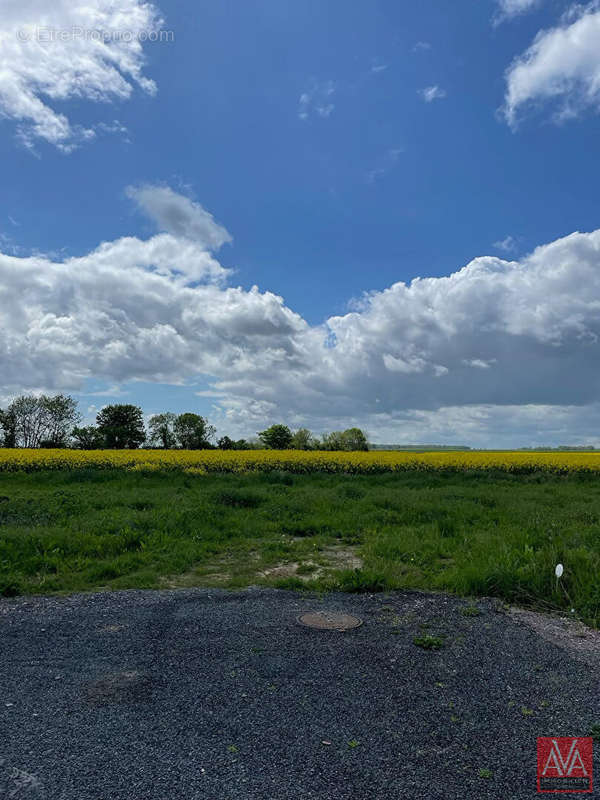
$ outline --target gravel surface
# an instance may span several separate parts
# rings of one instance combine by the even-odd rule
[[[216,590],[136,591],[0,601],[0,798],[62,800],[287,800],[375,800],[393,798],[497,798],[501,800],[536,797],[536,736],[584,736],[600,719],[599,671],[486,600],[477,601],[478,614],[464,615],[465,599],[419,593],[318,596],[254,588],[234,593]],[[323,610],[358,615],[364,624],[347,632],[309,629],[295,621],[300,613]],[[440,650],[425,650],[412,640],[427,633],[444,638]]]

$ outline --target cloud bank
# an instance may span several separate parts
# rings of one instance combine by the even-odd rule
[[[136,202],[156,220],[161,232],[146,240],[131,236],[102,244],[85,256],[58,261],[46,257],[0,254],[0,396],[38,389],[80,391],[90,377],[118,385],[133,381],[185,384],[201,381],[216,405],[215,413],[228,430],[248,435],[269,420],[280,419],[321,430],[349,422],[363,425],[379,438],[391,436],[393,441],[437,440],[488,443],[493,435],[510,444],[517,434],[540,438],[585,436],[587,423],[600,421],[596,406],[600,393],[600,374],[596,368],[600,347],[600,231],[575,233],[541,247],[517,262],[482,255],[449,276],[395,283],[386,290],[367,293],[346,313],[313,327],[274,293],[227,285],[232,276],[217,260],[214,253],[230,236],[200,205],[164,187],[129,190]]]

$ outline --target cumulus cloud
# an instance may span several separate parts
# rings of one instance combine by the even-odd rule
[[[143,39],[156,33],[163,22],[153,4],[136,0],[122,0],[117,4],[110,0],[25,0],[3,0],[0,22],[0,115],[16,121],[19,138],[31,148],[37,139],[42,139],[67,152],[81,142],[95,137],[94,127],[84,128],[71,121],[60,108],[65,100],[82,99],[94,102],[129,99],[136,85],[144,92],[152,94],[156,91],[155,83],[144,75]]]
[[[218,377],[212,388],[220,392],[227,420],[240,428],[258,421],[252,408],[270,409],[273,414],[316,427],[355,421],[379,432],[409,425],[414,418],[420,420],[420,430],[425,435],[424,420],[442,419],[447,409],[471,409],[462,415],[471,422],[459,428],[466,437],[473,426],[485,427],[491,418],[504,419],[510,429],[511,415],[501,411],[504,406],[529,408],[525,418],[531,423],[533,409],[546,408],[539,429],[549,431],[550,408],[594,404],[599,388],[594,366],[600,336],[600,231],[587,234],[575,234],[540,248],[522,261],[509,262],[493,257],[480,257],[448,277],[420,279],[367,295],[356,311],[329,319],[322,328],[307,328],[294,338],[294,361],[259,360],[247,373],[237,372]],[[457,411],[447,429],[449,439],[457,429]],[[478,416],[474,409],[486,410]]]
[[[423,98],[425,102],[430,103],[437,99],[441,99],[446,98],[447,94],[445,90],[436,85],[419,90],[419,93]]]
[[[206,253],[189,243],[165,234],[146,241],[131,238],[105,244],[87,256],[55,263],[46,259],[0,256],[0,363],[4,393],[43,387],[79,389],[87,378],[96,377],[114,381],[139,380],[179,383],[201,374],[217,374],[240,363],[248,369],[254,355],[264,359],[271,350],[280,358],[292,356],[294,333],[306,325],[273,294],[222,287],[212,282],[224,271]],[[17,294],[22,298],[14,305]]]
[[[193,239],[205,245],[208,250],[219,249],[224,243],[231,242],[231,237],[227,230],[215,222],[214,217],[200,205],[189,198],[173,191],[169,186],[146,185],[127,187],[126,193],[149,218],[156,224],[159,229],[175,236]]]
[[[510,446],[517,435],[528,441],[565,441],[568,432],[585,437],[585,425],[599,422],[600,377],[596,368],[600,343],[600,231],[576,233],[541,247],[517,262],[484,255],[446,277],[418,279],[366,294],[350,312],[311,326],[274,293],[226,285],[230,275],[209,251],[226,238],[211,239],[204,227],[194,240],[177,214],[175,224],[146,240],[130,237],[104,243],[86,255],[57,261],[45,256],[0,255],[0,394],[4,397],[31,389],[85,391],[88,378],[118,385],[133,381],[185,384],[202,381],[215,406],[215,421],[226,431],[249,436],[274,418],[320,430],[353,424],[364,426],[381,440],[484,443],[494,435]],[[174,193],[157,196],[187,213],[192,231],[207,211]],[[159,201],[156,221],[162,221],[163,206]]]
[[[550,104],[554,108],[553,116],[556,121],[561,121],[578,115],[587,109],[599,110],[600,106],[600,10],[598,1],[584,7],[576,6],[563,18],[558,26],[538,33],[531,46],[512,63],[506,74],[506,91],[503,112],[509,124],[513,126],[517,123],[520,112]]]
[[[0,371],[3,395],[40,388],[78,390],[92,377],[111,381],[140,380],[179,383],[198,375],[250,369],[253,360],[294,363],[296,335],[309,327],[299,316],[284,306],[282,299],[270,293],[223,286],[228,273],[208,251],[227,239],[226,232],[198,205],[173,193],[158,195],[165,202],[153,209],[158,223],[165,217],[177,233],[162,232],[146,240],[131,236],[104,243],[85,256],[56,261],[44,256],[17,257],[0,253]],[[177,214],[174,223],[165,207],[170,203],[187,213],[188,228]],[[149,196],[133,194],[143,204]]]

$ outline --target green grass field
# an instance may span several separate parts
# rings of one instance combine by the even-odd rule
[[[600,478],[580,476],[449,474],[406,473],[372,476],[326,475],[294,475],[278,472],[257,474],[189,476],[183,474],[129,473],[122,471],[71,471],[0,475],[0,594],[5,596],[85,590],[193,586],[241,587],[253,584],[324,590],[371,591],[401,588],[447,590],[465,595],[487,595],[542,609],[575,609],[574,616],[600,627]],[[565,573],[558,584],[553,574],[556,563],[564,563]]]

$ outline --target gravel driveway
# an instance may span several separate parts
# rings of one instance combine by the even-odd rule
[[[0,601],[0,798],[62,800],[305,800],[374,800],[394,798],[495,798],[506,800],[536,797],[536,736],[584,736],[600,719],[599,668],[548,640],[488,599],[472,603],[443,595],[415,593],[318,596],[254,588],[234,593],[216,590],[135,591]],[[314,630],[297,624],[296,616],[310,610],[334,610],[361,617],[363,625],[347,632]],[[441,649],[425,650],[412,641],[419,636],[434,636]]]

